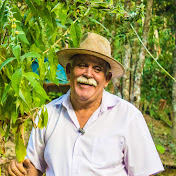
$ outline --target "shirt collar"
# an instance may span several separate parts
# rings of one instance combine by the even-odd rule
[[[57,105],[61,104],[66,107],[71,103],[70,100],[70,88],[67,93],[58,98],[56,102],[54,103]]]
[[[102,113],[111,108],[115,106],[120,100],[120,98],[119,97],[108,92],[104,90],[103,89],[103,94],[102,101],[100,107],[100,112]],[[66,94],[62,96],[58,99],[57,100],[55,103],[56,105],[61,104],[66,108],[70,107],[71,105],[72,107],[70,100],[70,88],[69,90]]]
[[[115,106],[120,100],[120,98],[119,97],[108,92],[104,90],[103,89],[103,94],[102,101],[100,107],[100,112],[102,113],[111,108]]]

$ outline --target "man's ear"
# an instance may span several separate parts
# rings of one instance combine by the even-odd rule
[[[70,80],[71,67],[71,64],[69,62],[66,66],[66,71],[67,79]]]
[[[110,71],[106,76],[106,83],[104,87],[107,87],[112,77],[112,73]]]

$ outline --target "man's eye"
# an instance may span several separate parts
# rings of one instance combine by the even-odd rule
[[[79,64],[78,66],[81,68],[85,68],[87,66],[84,64]]]
[[[97,72],[97,73],[101,71],[101,68],[99,67],[94,67],[95,72]]]

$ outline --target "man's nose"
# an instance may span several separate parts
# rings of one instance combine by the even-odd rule
[[[87,67],[84,73],[84,77],[85,76],[89,78],[93,77],[92,72],[93,74],[93,70],[92,67]]]

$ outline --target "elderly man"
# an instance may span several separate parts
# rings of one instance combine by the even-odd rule
[[[79,48],[66,49],[62,50],[57,53],[60,64],[66,69],[66,73],[71,87],[67,94],[53,101],[47,105],[48,113],[49,114],[47,128],[39,129],[33,129],[28,144],[26,160],[22,163],[17,163],[17,161],[12,161],[9,167],[9,175],[23,175],[26,173],[33,176],[40,175],[46,171],[46,175],[51,176],[148,176],[162,171],[163,167],[150,134],[144,119],[140,111],[136,109],[133,105],[120,98],[105,91],[104,89],[108,84],[112,77],[120,77],[124,75],[124,69],[121,64],[111,57],[111,52],[110,45],[107,39],[95,33],[88,33],[84,35]]]

